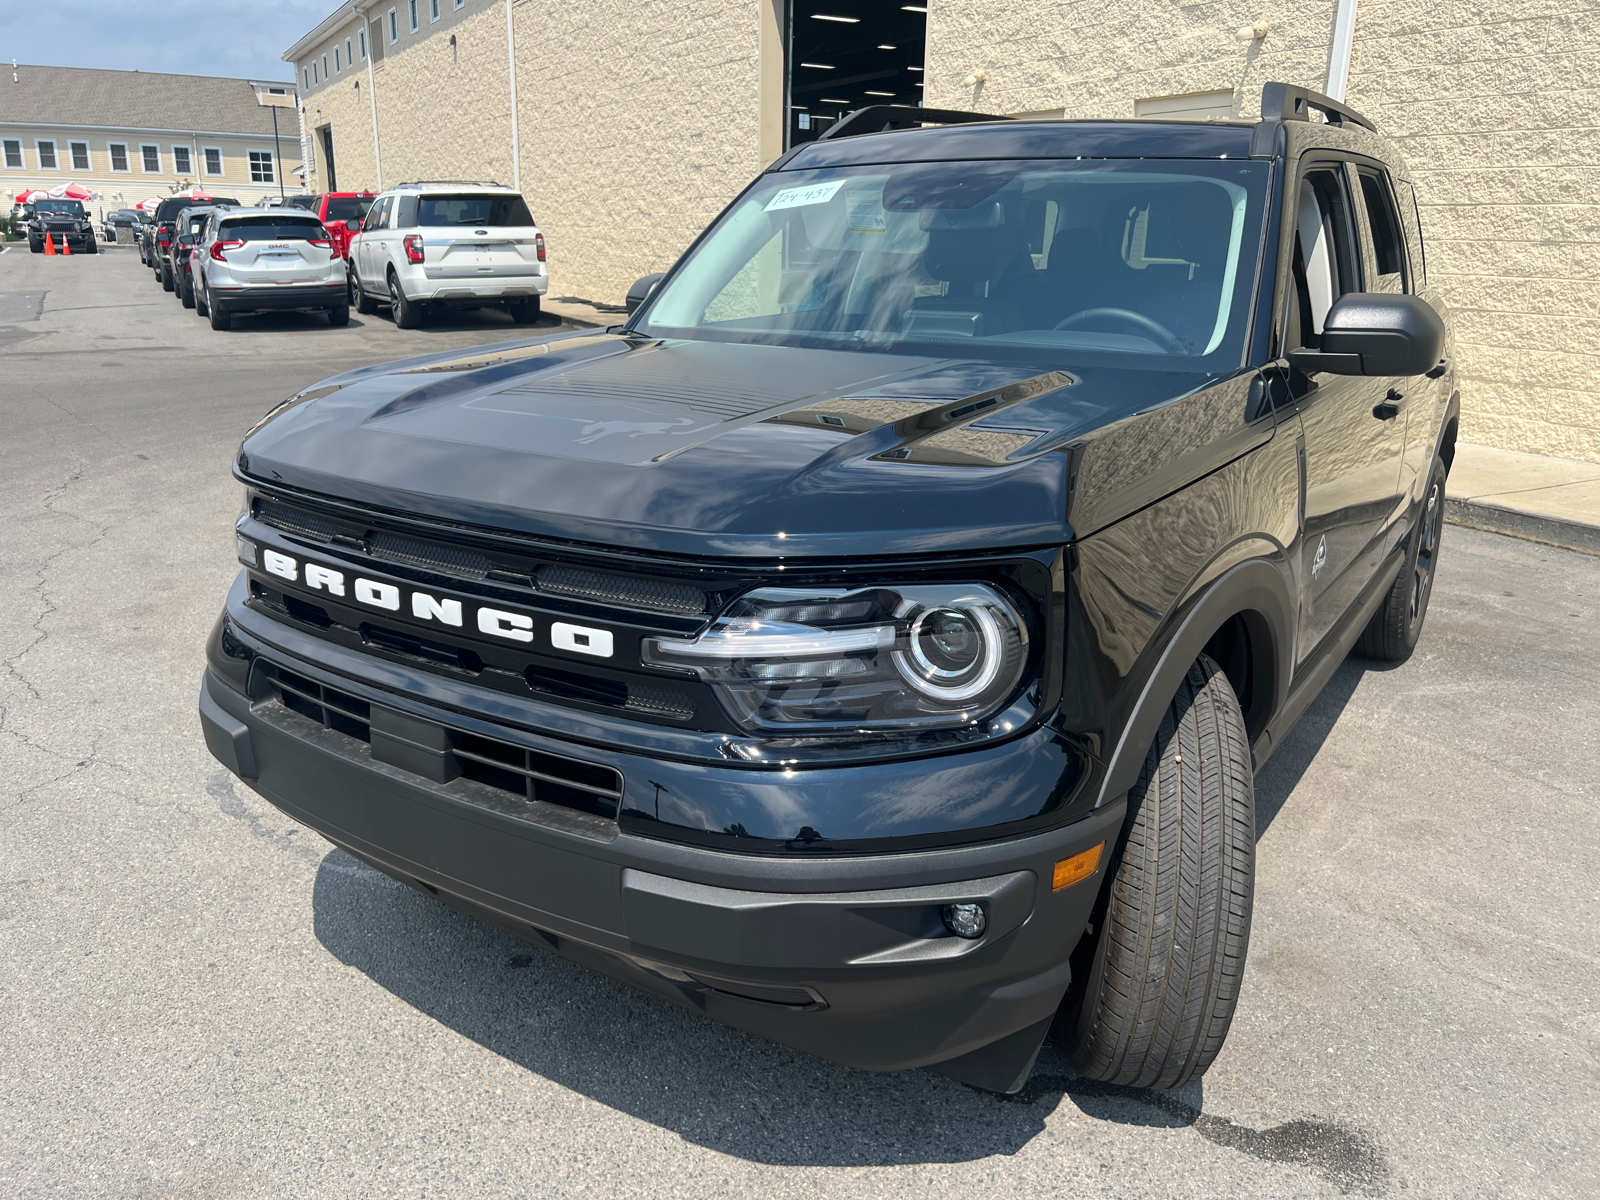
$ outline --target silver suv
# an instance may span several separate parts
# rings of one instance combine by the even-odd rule
[[[519,324],[536,321],[548,283],[544,240],[520,193],[494,183],[432,182],[401,184],[382,193],[370,207],[360,233],[352,240],[349,258],[350,295],[359,312],[370,313],[387,304],[398,327],[420,327],[426,311],[437,308],[479,308],[501,304]]]
[[[198,236],[190,259],[197,314],[208,317],[213,330],[229,330],[235,314],[265,311],[326,311],[331,325],[348,325],[349,302],[342,258],[324,226],[314,215],[291,209],[217,209]]]

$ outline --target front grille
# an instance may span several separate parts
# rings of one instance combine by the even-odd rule
[[[622,799],[622,777],[615,769],[584,763],[474,734],[456,733],[453,754],[462,775],[481,784],[536,800],[615,819]]]
[[[378,559],[446,574],[483,580],[493,568],[489,559],[481,553],[458,547],[440,546],[395,534],[384,532],[372,532],[364,539],[368,553]]]
[[[276,528],[325,541],[331,540],[339,531],[333,522],[317,513],[270,498],[262,497],[257,500],[254,507],[254,514],[257,519]]]
[[[250,690],[253,700],[275,700],[286,709],[368,745],[373,759],[405,770],[442,785],[461,778],[521,798],[615,820],[623,794],[623,776],[616,769],[531,748],[419,718],[382,705],[374,705],[257,656]]]
[[[361,741],[370,743],[370,705],[356,697],[280,667],[270,661],[257,658],[256,663],[258,675],[272,697],[278,700],[284,707],[318,722],[323,726]]]
[[[548,594],[687,616],[702,614],[705,608],[705,595],[700,589],[689,585],[635,578],[629,576],[584,570],[558,565],[541,568],[534,577],[537,590]]]

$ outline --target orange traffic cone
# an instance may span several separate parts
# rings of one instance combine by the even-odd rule
[[[47,232],[46,235],[46,245],[43,252],[48,256],[56,254],[53,244],[53,236]]]
[[[69,241],[67,235],[63,234],[63,246],[62,253],[69,256],[71,254]]]

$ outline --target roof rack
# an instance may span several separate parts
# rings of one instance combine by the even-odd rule
[[[875,105],[851,111],[818,136],[817,141],[884,131],[897,126],[916,127],[927,124],[945,125],[1012,120],[1007,116],[959,111],[934,109],[905,105]]]
[[[441,180],[416,180],[403,182],[391,185],[391,188],[422,186],[465,186],[498,187],[507,186],[495,181]]]
[[[1252,135],[1251,157],[1269,156],[1273,153],[1277,131],[1287,120],[1310,121],[1309,110],[1316,109],[1323,114],[1328,123],[1338,125],[1352,124],[1376,133],[1378,129],[1374,123],[1340,101],[1298,86],[1277,82],[1268,82],[1263,87],[1261,105],[1262,118]]]

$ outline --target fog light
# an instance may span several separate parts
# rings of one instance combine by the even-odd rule
[[[984,911],[980,905],[973,903],[960,903],[943,906],[942,917],[948,929],[957,936],[968,940],[980,938],[986,930],[987,920]]]
[[[239,562],[249,567],[258,567],[257,549],[254,543],[241,536],[236,536],[237,557]]]

